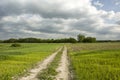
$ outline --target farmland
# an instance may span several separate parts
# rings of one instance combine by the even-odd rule
[[[120,80],[120,43],[76,43],[72,44],[68,43],[65,44],[59,43],[20,43],[21,46],[19,47],[11,47],[9,46],[13,43],[1,43],[0,46],[0,80],[19,80],[18,78],[22,78],[20,80],[30,80],[31,76],[35,73],[29,73],[30,70],[39,70],[35,76],[32,76],[33,77],[32,80],[38,78],[38,80],[43,80],[41,79],[50,80],[54,80],[55,78],[59,79],[68,80],[68,78],[70,75],[72,76],[70,80]],[[36,67],[37,66],[39,62],[41,62],[40,66]],[[67,62],[67,57],[69,57],[68,59],[70,63]],[[62,47],[65,45],[67,47]],[[69,69],[69,71],[65,71]],[[28,77],[25,76],[27,75]]]
[[[71,69],[74,75],[74,79],[72,80],[120,80],[120,43],[95,43],[89,44],[91,43],[82,44],[83,43],[79,44],[72,44],[70,48],[69,46],[69,50],[72,69]]]
[[[23,45],[20,47],[10,47],[11,44],[0,44],[0,80],[12,80],[12,79],[25,73],[30,69],[35,66],[37,62],[41,61],[49,55],[59,48],[62,44],[35,44],[29,43],[31,44],[24,44],[26,43],[20,45]]]

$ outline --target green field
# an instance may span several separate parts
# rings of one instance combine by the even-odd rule
[[[32,68],[36,66],[38,62],[42,61],[43,60],[61,47],[61,46],[66,45],[68,49],[68,54],[70,62],[70,71],[73,78],[72,80],[120,80],[120,43],[87,43],[65,44],[41,43],[20,43],[21,47],[10,47],[11,44],[6,43],[1,43],[0,46],[0,80],[14,80],[14,79],[24,75],[25,74]],[[37,76],[40,79],[46,79],[50,78],[50,80],[52,80],[53,76],[54,76],[58,73],[55,71],[59,63],[61,54],[57,54],[57,55],[51,64],[49,64],[47,69],[43,70],[43,72]],[[60,53],[62,53],[61,51]]]
[[[62,44],[41,44],[33,43],[35,44],[30,43],[26,44],[28,43],[23,43],[21,47],[10,47],[11,44],[0,44],[0,80],[13,80],[11,79],[19,76],[25,73],[30,69],[35,66],[38,61],[42,61],[44,59],[49,55],[51,54],[59,48]]]
[[[74,79],[72,80],[120,80],[120,43],[95,43],[89,44],[91,43],[88,43],[84,44],[73,44],[68,46],[70,46],[69,49],[71,65],[72,69],[71,69],[74,75]]]

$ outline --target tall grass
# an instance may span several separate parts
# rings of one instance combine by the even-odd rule
[[[44,59],[49,55],[59,48],[62,44],[37,44],[33,43],[35,44],[29,44],[25,43],[20,45],[22,46],[20,47],[10,47],[11,44],[0,44],[0,80],[11,80],[19,76],[24,74],[25,73],[30,69],[36,65],[36,63]]]
[[[120,43],[95,43],[93,44],[75,44],[71,45],[71,48],[69,48],[70,58],[72,63],[71,64],[73,68],[74,74],[74,80],[120,80]]]

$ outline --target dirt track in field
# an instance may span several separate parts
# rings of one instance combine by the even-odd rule
[[[36,77],[39,72],[42,72],[42,70],[46,69],[48,64],[50,64],[54,59],[56,55],[61,49],[61,47],[59,50],[48,57],[43,61],[38,64],[39,65],[29,71],[29,75],[26,75],[18,79],[19,80],[38,80]]]
[[[62,54],[61,61],[58,68],[56,69],[58,73],[58,75],[57,75],[55,80],[69,80],[69,67],[68,69],[69,63],[67,53],[67,48],[65,46]]]

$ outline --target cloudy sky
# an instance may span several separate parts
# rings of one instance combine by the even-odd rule
[[[102,40],[106,39],[110,39],[114,40],[116,39],[120,39],[120,0],[0,0],[0,39],[17,38],[31,37],[44,38],[56,38],[75,37],[79,34],[83,34],[87,36],[93,36],[97,38],[98,39],[102,39]]]

